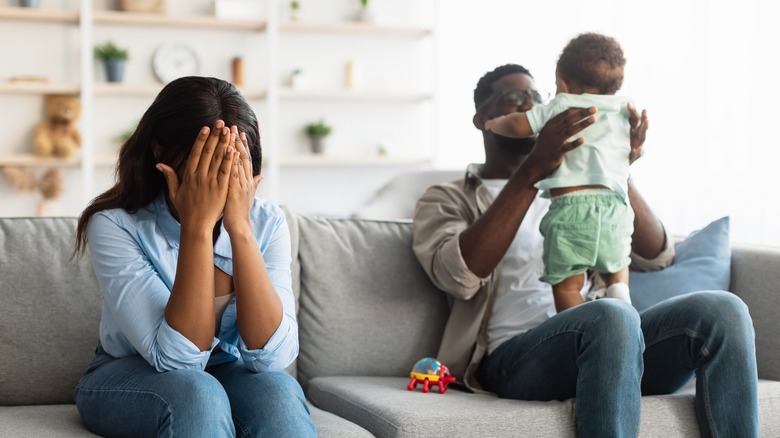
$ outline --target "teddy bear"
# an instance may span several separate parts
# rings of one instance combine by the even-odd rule
[[[47,95],[45,101],[45,119],[36,126],[33,140],[34,154],[45,157],[52,156],[64,158],[71,156],[81,145],[81,135],[74,123],[80,115],[81,109],[80,101],[75,96],[61,95]]]

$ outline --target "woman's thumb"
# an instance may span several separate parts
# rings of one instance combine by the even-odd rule
[[[178,177],[172,168],[162,163],[157,163],[155,167],[162,173],[166,181],[168,188],[169,197],[173,199],[179,188],[179,184]]]

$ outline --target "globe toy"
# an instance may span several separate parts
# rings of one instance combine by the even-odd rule
[[[457,379],[451,376],[447,367],[434,358],[427,357],[418,361],[414,366],[410,373],[411,379],[406,389],[413,391],[419,382],[423,385],[422,389],[423,393],[428,393],[431,386],[438,386],[438,392],[441,394],[445,393],[448,385]]]

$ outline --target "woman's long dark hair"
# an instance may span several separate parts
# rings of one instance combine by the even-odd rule
[[[167,187],[163,174],[154,167],[159,161],[177,170],[186,162],[198,133],[203,126],[213,127],[217,120],[223,120],[228,127],[235,125],[246,134],[255,175],[260,173],[262,158],[258,122],[253,110],[234,86],[226,81],[214,78],[192,76],[178,79],[165,86],[142,117],[136,130],[121,148],[116,169],[116,183],[112,188],[94,198],[80,216],[77,227],[77,236],[74,255],[82,255],[86,248],[88,222],[92,215],[104,210],[120,208],[132,213],[153,201]],[[155,158],[153,145],[159,145],[160,156]]]

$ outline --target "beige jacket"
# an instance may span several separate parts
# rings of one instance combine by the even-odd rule
[[[418,201],[415,209],[413,227],[413,249],[420,263],[434,284],[439,288],[448,293],[451,312],[446,325],[437,358],[450,369],[452,374],[473,391],[484,392],[474,375],[487,349],[487,325],[496,289],[500,264],[487,278],[480,278],[469,270],[462,256],[459,244],[459,234],[475,222],[493,202],[493,198],[479,177],[481,165],[472,164],[468,168],[464,179],[430,187]],[[631,269],[642,271],[658,270],[671,264],[675,252],[671,238],[667,235],[665,249],[655,259],[649,260],[632,253]],[[604,284],[597,280],[593,282],[595,288]]]

